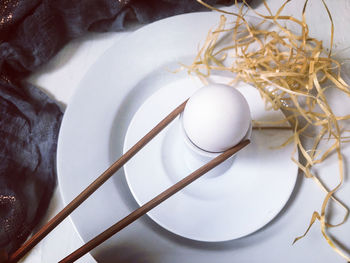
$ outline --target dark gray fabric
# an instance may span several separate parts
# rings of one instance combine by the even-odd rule
[[[141,23],[146,23],[172,15],[205,9],[194,0],[90,0],[0,0],[0,249],[11,253],[21,245],[42,217],[46,211],[56,183],[56,170],[55,165],[57,137],[62,116],[62,111],[52,99],[35,87],[25,82],[25,77],[49,60],[53,56],[70,40],[83,35],[89,31],[116,31],[123,30],[128,20],[136,20]],[[210,4],[218,3],[227,4],[232,0],[224,1],[211,0],[206,2]]]
[[[38,89],[28,84],[19,84],[15,86],[10,83],[2,82],[0,90],[0,157],[1,161],[0,166],[0,247],[11,251],[24,241],[45,212],[56,182],[55,171],[55,157],[57,134],[62,115],[60,109],[51,99]]]

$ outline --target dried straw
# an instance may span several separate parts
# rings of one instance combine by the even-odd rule
[[[328,228],[339,226],[345,222],[350,210],[333,195],[343,183],[344,175],[343,166],[342,145],[347,137],[342,137],[340,121],[349,120],[350,116],[336,116],[329,104],[325,91],[327,89],[337,89],[346,96],[350,96],[350,87],[342,78],[340,73],[341,63],[331,57],[332,47],[327,54],[321,41],[310,36],[305,14],[308,1],[306,0],[302,12],[302,21],[292,16],[280,15],[289,1],[284,2],[274,15],[265,1],[263,2],[269,15],[264,15],[256,12],[245,2],[246,6],[261,18],[261,22],[254,25],[248,23],[243,10],[243,5],[239,6],[236,1],[239,13],[233,13],[217,9],[200,0],[196,0],[209,8],[233,17],[234,23],[227,23],[225,15],[221,16],[219,26],[214,30],[210,30],[205,41],[191,65],[182,65],[188,72],[197,76],[206,84],[210,74],[219,71],[224,71],[232,76],[231,85],[241,81],[254,85],[266,103],[267,109],[282,110],[285,114],[285,119],[274,125],[289,122],[293,128],[293,136],[286,141],[281,147],[293,142],[302,157],[303,161],[299,161],[292,157],[292,159],[304,173],[305,177],[312,179],[325,191],[326,195],[319,212],[314,211],[307,229],[303,235],[296,238],[294,242],[304,237],[317,219],[320,223],[321,231],[328,244],[342,257],[350,262],[350,257],[345,254],[327,233]],[[337,186],[330,190],[314,173],[312,168],[317,164],[321,163],[332,154],[336,154],[338,159],[339,179]],[[345,215],[342,221],[337,224],[332,224],[326,221],[326,209],[330,199],[345,210]],[[327,6],[323,0],[322,1],[330,19],[331,27],[331,47],[333,43],[334,26],[332,18]],[[319,149],[320,142],[325,139],[332,140],[332,145],[324,150]],[[300,28],[299,33],[289,30],[285,22],[291,23]],[[312,140],[313,147],[306,149],[303,137]],[[229,34],[231,38],[228,44],[223,45],[221,40]],[[264,123],[255,122],[256,125],[264,125]],[[315,134],[310,135],[310,131]]]

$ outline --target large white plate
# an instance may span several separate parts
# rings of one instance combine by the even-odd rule
[[[218,13],[197,13],[173,17],[154,23],[139,30],[121,41],[96,62],[81,83],[80,87],[70,102],[64,117],[59,138],[57,163],[60,189],[65,203],[69,202],[121,155],[125,135],[128,124],[138,108],[148,96],[170,81],[185,77],[185,74],[170,74],[165,68],[176,68],[178,62],[190,62],[196,52],[199,41],[204,40],[207,30],[218,21]],[[283,262],[293,262],[302,260],[306,262],[336,262],[337,258],[334,253],[322,239],[317,228],[313,228],[307,238],[292,247],[291,243],[294,238],[304,231],[312,211],[321,204],[323,196],[313,183],[303,183],[299,180],[291,199],[276,219],[266,227],[252,235],[234,241],[217,243],[205,243],[194,241],[172,234],[155,224],[149,217],[145,216],[91,252],[100,262]],[[123,170],[120,170],[70,216],[83,240],[87,241],[138,207],[131,194],[126,183]]]

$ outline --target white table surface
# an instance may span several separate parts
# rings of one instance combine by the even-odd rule
[[[46,92],[53,98],[59,102],[63,109],[67,106],[72,95],[78,86],[80,81],[90,67],[107,49],[132,32],[138,26],[134,26],[126,32],[112,33],[92,33],[84,37],[74,40],[64,47],[49,63],[45,65],[29,78],[30,82],[36,85]],[[21,261],[25,263],[32,262],[56,262],[64,257],[74,250],[84,244],[69,217],[63,222],[40,243]],[[336,25],[336,33],[339,37],[339,41],[343,43],[350,43],[350,38],[349,34],[341,34],[338,32],[350,32],[350,19],[348,15],[350,12],[350,0],[339,0],[337,1],[327,1]],[[318,14],[311,19],[316,22],[311,25],[311,29],[314,33],[314,35],[325,40],[325,46],[329,41],[329,22],[320,1],[310,1],[310,5],[312,9],[312,14]],[[45,222],[61,209],[63,206],[58,187],[54,195],[47,215],[43,222]],[[289,4],[289,13],[299,14],[303,4],[304,0],[296,0]],[[269,4],[275,11],[282,2],[279,0],[268,0]],[[96,261],[89,255],[87,255],[76,262],[90,263]],[[350,192],[349,182],[346,182],[341,196],[349,196]],[[315,235],[319,238],[322,238],[318,227],[313,227],[310,232],[310,235]],[[334,254],[335,262],[343,262],[338,255]],[[261,4],[256,6],[256,10],[262,11],[265,7]],[[330,249],[326,244],[319,249]],[[350,241],[347,237],[347,244],[350,248]],[[307,211],[307,216],[311,215],[311,211]],[[345,231],[350,228],[346,225]]]

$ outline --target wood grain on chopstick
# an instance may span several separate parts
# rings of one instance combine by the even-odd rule
[[[195,171],[154,198],[142,206],[137,209],[121,220],[97,236],[65,258],[59,262],[61,263],[69,263],[75,261],[106,240],[133,222],[167,199],[185,187],[216,166],[226,160],[235,153],[243,148],[251,142],[249,140],[245,140],[240,143],[232,148],[231,148],[212,160]]]
[[[187,101],[187,99],[160,122],[148,133],[131,148],[92,183],[65,207],[53,218],[26,242],[16,251],[9,257],[9,262],[13,263],[18,261],[48,234],[93,193],[115,173],[119,169],[150,141],[173,120],[183,111]]]

